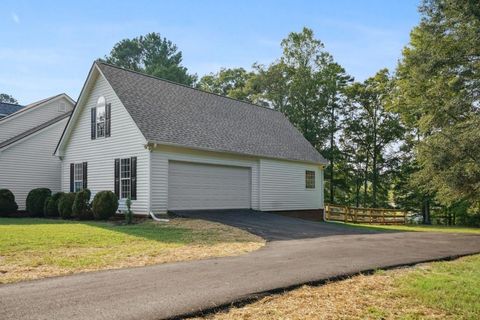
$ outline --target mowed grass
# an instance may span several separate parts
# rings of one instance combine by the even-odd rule
[[[430,232],[453,233],[459,233],[480,234],[480,228],[465,227],[453,226],[431,225],[380,225],[362,224],[358,224],[348,223],[344,225],[356,228],[364,228],[378,230],[404,231],[415,232]]]
[[[84,222],[38,219],[30,219],[0,218],[0,283],[8,283],[25,280],[96,270],[141,266],[153,264],[237,255],[255,250],[264,245],[264,241],[260,238],[242,230],[217,223],[199,220],[176,218],[167,223],[160,223],[149,221],[132,225],[117,225],[106,222]]]
[[[385,271],[379,271],[372,275],[360,275],[341,281],[328,283],[322,286],[307,286],[281,294],[268,296],[252,304],[196,319],[215,319],[219,320],[244,319],[403,319],[480,319],[480,254],[447,262],[439,262],[419,265],[415,267]]]

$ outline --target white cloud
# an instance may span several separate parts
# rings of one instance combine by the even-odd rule
[[[20,22],[20,19],[18,15],[16,13],[12,12],[11,16],[13,21],[17,24],[21,23]]]

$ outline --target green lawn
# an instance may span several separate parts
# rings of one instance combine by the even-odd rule
[[[416,268],[397,279],[395,284],[398,288],[398,293],[403,296],[407,297],[411,302],[418,301],[419,303],[434,309],[442,310],[453,318],[464,319],[480,319],[480,255],[462,258],[452,262],[439,262]]]
[[[86,222],[38,219],[0,218],[0,283],[5,283],[84,271],[139,266],[150,264],[189,260],[220,256],[235,255],[254,250],[262,246],[263,240],[244,231],[217,223],[187,219],[174,219],[167,223],[145,222],[133,225],[116,225],[105,222]]]
[[[464,227],[452,226],[430,225],[381,225],[359,224],[348,223],[344,225],[355,227],[366,228],[379,230],[389,230],[393,231],[397,230],[399,231],[422,232],[435,232],[458,233],[465,233],[480,234],[480,228]]]

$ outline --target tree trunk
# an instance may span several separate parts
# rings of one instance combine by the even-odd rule
[[[377,206],[377,179],[378,175],[377,164],[378,153],[377,138],[377,110],[375,107],[374,111],[373,128],[373,148],[372,171],[373,175],[372,180],[372,207],[376,208]]]
[[[423,200],[422,209],[423,220],[423,224],[431,225],[430,214],[430,201],[428,197],[429,196],[425,196]]]
[[[368,178],[368,173],[369,155],[369,151],[367,148],[366,157],[365,165],[364,180],[364,194],[363,203],[363,207],[367,208],[367,196]]]
[[[335,115],[335,108],[333,102],[332,104],[331,110],[330,137],[330,203],[334,205],[334,188],[335,190],[334,181],[334,156],[333,151],[334,147]]]
[[[359,206],[360,198],[359,200],[360,194],[361,183],[361,179],[357,174],[356,176],[356,205],[357,209]]]

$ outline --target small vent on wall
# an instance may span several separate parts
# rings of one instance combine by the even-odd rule
[[[62,104],[61,102],[58,106],[58,112],[66,112],[66,104],[62,102]]]

